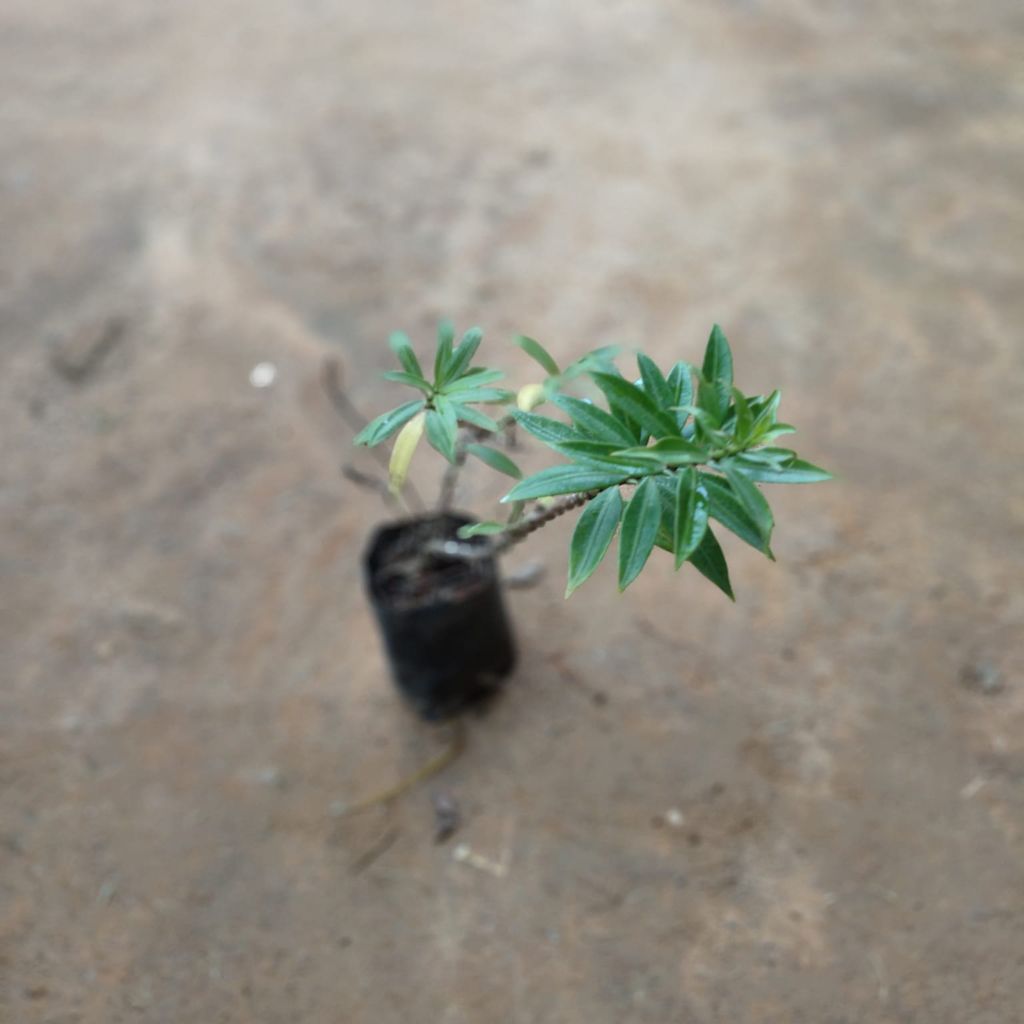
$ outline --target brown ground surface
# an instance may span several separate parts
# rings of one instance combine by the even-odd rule
[[[1023,8],[1014,0],[832,4],[812,0],[526,4],[7,0],[0,12],[0,528],[0,1020],[17,1024],[631,1022],[1012,1024],[1024,1007],[1024,288]],[[598,342],[645,343],[658,358],[697,358],[712,319],[729,329],[744,388],[782,387],[805,454],[842,475],[832,486],[778,492],[777,566],[732,543],[735,608],[695,574],[658,564],[620,601],[608,572],[562,603],[566,522],[533,546],[551,570],[538,589],[510,594],[523,656],[506,698],[469,728],[468,750],[439,778],[391,806],[340,819],[337,808],[412,771],[444,746],[447,733],[415,723],[392,696],[360,587],[358,554],[380,506],[338,475],[350,438],[317,385],[324,354],[339,353],[364,408],[378,411],[396,392],[372,376],[389,362],[381,340],[398,325],[424,339],[439,314],[488,327],[492,358],[509,352],[517,330],[535,334],[563,358]],[[456,798],[465,820],[453,842],[434,845],[431,792]],[[273,388],[253,390],[248,371],[263,359],[280,368]],[[463,496],[486,512],[493,490],[471,475]]]

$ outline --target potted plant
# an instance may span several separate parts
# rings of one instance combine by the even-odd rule
[[[376,418],[360,431],[354,444],[372,447],[394,438],[389,464],[389,491],[401,499],[412,458],[423,438],[447,460],[438,509],[384,524],[371,537],[364,559],[366,584],[398,686],[425,719],[450,717],[493,693],[514,665],[514,645],[500,590],[496,558],[516,543],[561,515],[579,513],[569,546],[566,597],[592,575],[617,535],[618,587],[622,592],[639,576],[655,547],[670,553],[677,570],[687,562],[733,600],[727,563],[711,525],[712,519],[770,558],[773,515],[758,484],[818,482],[831,476],[775,442],[795,429],[778,420],[779,392],[748,397],[734,385],[732,352],[720,327],[713,327],[700,368],[680,360],[664,373],[644,352],[636,355],[639,378],[627,380],[614,365],[619,349],[598,348],[562,370],[538,341],[521,336],[516,343],[544,370],[544,379],[513,391],[500,387],[504,372],[474,364],[483,333],[474,327],[456,344],[452,325],[443,322],[431,370],[424,369],[405,333],[395,333],[389,342],[402,368],[383,375],[419,395]],[[469,457],[517,481],[501,500],[509,509],[503,521],[481,520],[452,509],[457,474]],[[562,461],[524,478],[509,453],[520,427]],[[549,403],[555,415],[536,412]]]

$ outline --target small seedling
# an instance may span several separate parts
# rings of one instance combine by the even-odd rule
[[[398,571],[421,576],[430,558],[471,561],[501,552],[562,514],[581,508],[569,546],[566,597],[590,577],[606,555],[617,533],[618,590],[622,591],[637,579],[656,546],[672,555],[676,570],[688,562],[732,599],[733,592],[725,557],[711,524],[713,520],[771,559],[774,518],[759,484],[819,483],[831,475],[776,443],[795,429],[777,418],[781,393],[748,396],[734,385],[732,352],[721,328],[713,327],[700,367],[680,360],[664,371],[644,352],[636,353],[637,379],[628,379],[616,368],[619,348],[596,349],[563,369],[536,340],[520,336],[516,344],[543,369],[544,378],[511,391],[500,386],[504,372],[473,364],[483,335],[474,327],[457,343],[450,322],[441,325],[431,372],[424,370],[406,334],[392,334],[391,346],[402,368],[385,374],[386,379],[413,389],[419,396],[374,419],[354,439],[357,445],[376,446],[394,437],[389,467],[389,490],[400,497],[413,458],[423,438],[447,460],[440,506],[450,508],[458,471],[469,456],[517,481],[501,500],[508,508],[507,517],[464,525],[453,538],[423,533]],[[517,426],[562,460],[525,478],[507,450]],[[548,404],[552,416],[536,411]]]

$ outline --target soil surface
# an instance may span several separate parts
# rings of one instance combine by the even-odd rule
[[[1014,1024],[1024,1005],[1024,218],[1024,13],[1018,0],[831,4],[810,0],[524,4],[83,0],[8,0],[0,11],[0,778],[0,1020],[13,1023],[596,1024]],[[400,395],[374,375],[390,365],[386,333],[401,326],[425,344],[440,314],[488,329],[484,352],[529,382],[532,366],[509,342],[527,332],[565,359],[599,343],[643,344],[658,360],[697,359],[713,320],[727,328],[745,391],[781,387],[802,455],[837,471],[833,485],[776,490],[776,565],[728,543],[738,605],[662,558],[620,599],[608,564],[566,604],[562,599],[569,521],[556,523],[506,560],[507,573],[543,558],[548,577],[509,596],[523,656],[504,698],[467,728],[467,749],[439,775],[390,803],[343,813],[438,757],[450,732],[415,722],[393,695],[360,582],[359,551],[382,510],[378,498],[340,475],[343,461],[374,473],[319,384],[324,357],[337,356],[357,405],[376,413]],[[458,501],[488,517],[500,486],[470,471]],[[415,480],[426,494],[440,466],[428,453]]]

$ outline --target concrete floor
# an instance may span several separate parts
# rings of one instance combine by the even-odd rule
[[[1012,1024],[1024,1005],[1024,223],[1024,9],[1014,0],[842,4],[795,0],[668,4],[655,0],[518,4],[99,0],[9,0],[0,10],[0,573],[0,1020],[17,1024],[305,1023]],[[601,342],[643,343],[658,359],[697,358],[713,319],[728,330],[745,390],[780,387],[803,454],[840,474],[834,485],[777,491],[776,566],[731,543],[736,607],[689,570],[677,577],[660,561],[620,600],[607,570],[564,604],[565,522],[509,561],[543,557],[550,574],[537,589],[510,594],[523,660],[504,700],[467,728],[468,749],[440,776],[391,805],[340,818],[336,808],[392,784],[443,750],[449,733],[416,723],[393,697],[360,588],[358,554],[381,507],[339,475],[351,438],[317,383],[324,355],[338,354],[361,406],[376,412],[397,394],[373,375],[390,361],[382,339],[397,326],[424,340],[440,314],[489,329],[488,357],[531,375],[510,337],[530,332],[564,358]],[[448,844],[433,843],[433,793],[458,801],[464,825]],[[486,515],[496,491],[481,474],[466,478],[463,500]],[[280,369],[272,388],[253,390],[248,371],[263,359]]]

